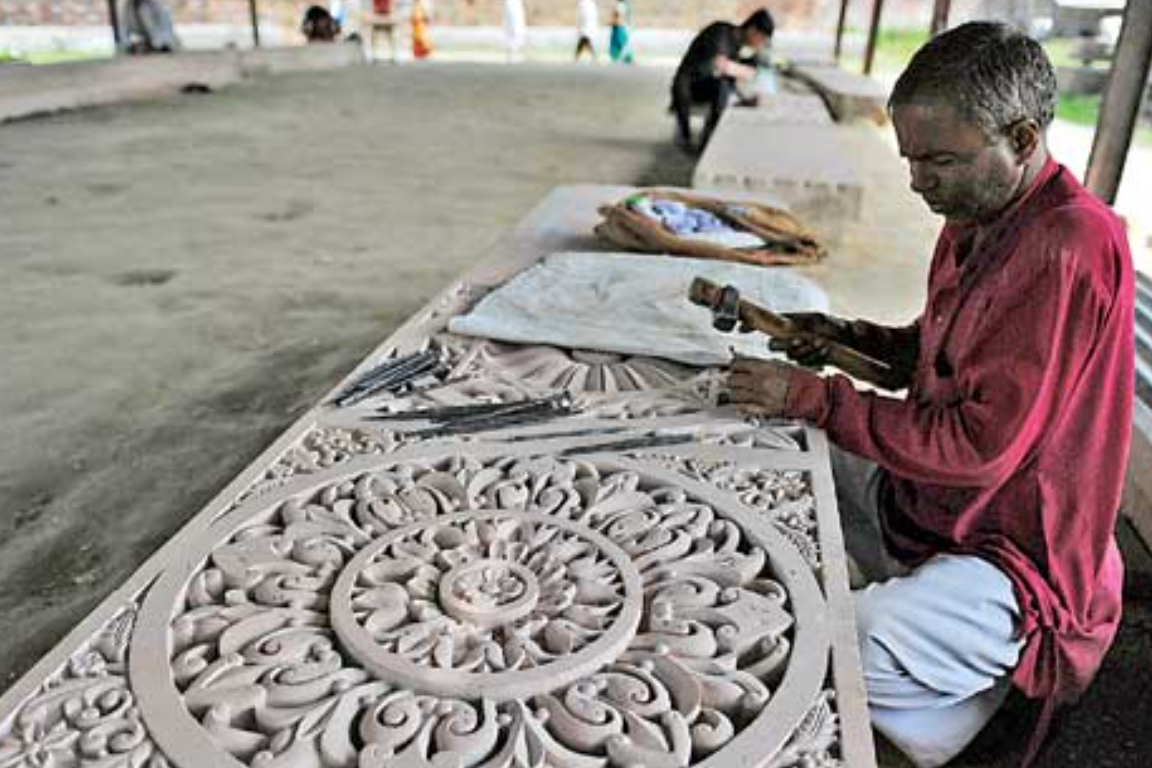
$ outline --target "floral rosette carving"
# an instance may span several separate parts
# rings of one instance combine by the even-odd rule
[[[646,480],[634,471],[552,459],[452,459],[402,464],[329,484],[266,509],[244,508],[222,522],[230,531],[183,583],[169,626],[170,670],[184,712],[196,721],[215,747],[243,764],[268,768],[433,765],[443,768],[689,766],[725,747],[764,710],[789,663],[794,630],[791,601],[763,544],[734,521],[677,485]]]
[[[538,388],[554,390],[562,389],[574,393],[620,393],[673,388],[699,375],[700,369],[656,358],[649,358],[590,351],[564,349],[543,345],[515,345],[483,340],[462,340],[455,337],[440,337],[437,342],[453,362],[452,378],[478,375],[526,383]]]

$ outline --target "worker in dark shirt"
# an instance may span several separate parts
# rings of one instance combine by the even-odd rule
[[[672,108],[677,120],[678,142],[684,149],[692,150],[690,115],[693,105],[706,105],[709,111],[700,143],[701,150],[706,145],[721,115],[734,94],[736,81],[751,80],[757,75],[755,67],[741,62],[755,59],[757,54],[769,45],[774,31],[774,22],[770,13],[762,7],[753,13],[739,26],[724,22],[715,22],[700,32],[690,45],[679,66],[672,85]]]

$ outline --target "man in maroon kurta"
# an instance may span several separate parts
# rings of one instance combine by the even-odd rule
[[[890,105],[902,153],[910,165],[912,189],[946,220],[933,256],[925,310],[911,327],[893,328],[812,315],[797,318],[811,333],[798,341],[772,345],[808,367],[824,362],[827,338],[851,345],[904,373],[908,388],[903,398],[858,390],[845,376],[823,376],[786,363],[737,360],[728,380],[732,398],[753,414],[804,419],[826,430],[834,445],[880,467],[874,490],[886,553],[911,570],[884,584],[895,598],[874,604],[899,607],[900,586],[941,557],[965,558],[993,568],[1010,582],[1019,659],[1000,670],[1025,696],[1045,701],[1043,724],[1055,706],[1078,698],[1091,681],[1118,628],[1123,568],[1113,535],[1127,461],[1134,385],[1133,273],[1125,235],[1118,218],[1048,155],[1043,136],[1055,106],[1055,80],[1039,45],[1001,25],[976,22],[936,37],[918,53],[896,86]],[[951,589],[935,585],[942,613],[951,599],[979,601],[978,587]],[[888,663],[907,671],[918,662],[887,645]],[[915,652],[932,657],[930,630],[917,629]],[[862,648],[867,648],[875,617],[861,621]],[[905,751],[921,765],[938,764],[951,756],[918,760],[914,747]],[[874,704],[886,693],[868,678],[866,682]],[[955,631],[938,642],[955,655]]]

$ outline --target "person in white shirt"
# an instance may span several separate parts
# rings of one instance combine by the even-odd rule
[[[522,0],[504,0],[503,13],[503,22],[508,60],[512,61],[522,60],[527,38],[527,26],[525,6]]]
[[[579,62],[584,52],[589,53],[593,61],[597,60],[597,56],[594,41],[598,34],[599,26],[598,8],[595,0],[577,0],[577,31],[578,39],[575,52],[575,59]]]

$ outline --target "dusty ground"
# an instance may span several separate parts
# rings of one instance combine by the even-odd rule
[[[453,65],[399,68],[382,66],[332,74],[271,79],[212,94],[34,120],[0,127],[0,628],[0,689],[24,670],[343,374],[558,183],[685,181],[691,167],[667,145],[672,126],[663,113],[666,73],[643,70],[511,68]]]
[[[0,689],[22,672],[357,361],[558,183],[687,183],[692,166],[669,147],[663,71],[445,65],[362,70],[265,80],[207,96],[193,96],[0,126],[0,628]],[[1152,750],[1148,665],[1152,646],[1152,581],[1146,565],[1130,581],[1129,617],[1100,684],[1070,720],[1045,761],[1051,765],[1147,766]],[[1009,766],[1012,759],[972,758],[963,764]],[[1143,563],[1138,548],[1128,546],[1131,561]],[[900,227],[874,237],[899,239]]]

